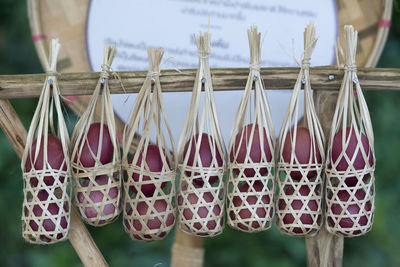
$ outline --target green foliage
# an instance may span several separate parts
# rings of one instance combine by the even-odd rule
[[[377,92],[365,92],[374,126],[377,164],[376,173],[376,210],[374,226],[370,233],[362,237],[345,239],[344,266],[400,266],[400,228],[397,224],[400,220],[400,177],[399,170],[400,160],[398,155],[400,151],[400,92]],[[22,180],[19,160],[4,134],[0,131],[0,219],[0,254],[2,266],[83,266],[69,242],[64,242],[49,246],[32,245],[23,241],[21,233]],[[281,235],[274,225],[270,231],[256,234],[246,234],[226,227],[223,234],[217,237],[205,239],[206,256],[205,266],[305,266],[306,262],[304,239]],[[1,0],[0,5],[0,74],[38,73],[42,71],[31,40],[26,11],[26,1]],[[168,267],[170,259],[170,252],[173,240],[173,232],[164,240],[151,243],[143,243],[131,240],[124,232],[121,219],[113,224],[99,228],[88,227],[95,241],[111,266],[153,266],[157,264]],[[388,42],[380,62],[379,67],[400,67],[400,18],[396,9]],[[11,101],[27,128],[36,104],[36,100],[28,99],[21,99]],[[69,110],[66,117],[70,129],[77,119]]]

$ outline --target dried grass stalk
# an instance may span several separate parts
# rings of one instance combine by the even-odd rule
[[[331,128],[325,173],[326,173],[326,226],[329,232],[341,236],[353,237],[367,233],[372,227],[374,212],[374,198],[375,194],[374,183],[375,158],[374,153],[374,136],[369,111],[358,80],[355,62],[357,43],[357,33],[352,26],[345,26],[344,50],[345,66],[345,73],[340,90]]]
[[[277,225],[281,232],[295,236],[311,236],[317,233],[322,224],[322,173],[324,158],[324,134],[316,112],[313,100],[310,79],[309,69],[311,56],[317,41],[314,24],[311,22],[306,28],[304,34],[304,52],[300,70],[280,133],[279,138],[279,144],[277,154],[277,168],[276,179],[279,189],[276,203]],[[299,95],[302,85],[304,88],[304,112],[303,125],[299,125],[299,102]]]
[[[45,63],[47,75],[27,136],[26,145],[22,158],[21,164],[24,182],[24,197],[22,215],[22,233],[25,240],[31,243],[44,244],[54,243],[67,239],[70,225],[70,169],[68,147],[70,142],[60,103],[59,87],[57,81],[56,64],[60,46],[57,39],[53,39],[50,44],[49,56]]]
[[[83,220],[89,224],[95,226],[103,226],[116,220],[120,212],[121,196],[121,187],[120,152],[117,137],[115,120],[108,81],[110,76],[110,67],[115,56],[116,52],[115,46],[106,45],[104,51],[102,69],[100,77],[87,108],[80,118],[74,129],[72,136],[72,171],[74,183],[74,202]],[[112,145],[112,150],[102,145],[108,146]],[[98,129],[99,136],[94,136]],[[97,111],[99,115],[99,119],[96,115]]]
[[[188,113],[185,120],[178,147],[178,154],[180,177],[178,189],[178,210],[179,226],[184,232],[199,236],[214,236],[222,233],[224,224],[225,183],[223,178],[225,165],[225,147],[219,126],[214,99],[213,89],[208,57],[210,53],[210,34],[207,32],[203,34],[200,33],[199,38],[194,37],[197,45],[199,58],[199,64],[197,72]],[[201,109],[200,104],[202,95],[204,99]],[[200,94],[204,87],[204,95]]]
[[[124,206],[123,213],[125,230],[133,240],[150,241],[162,239],[167,235],[174,225],[176,209],[175,202],[175,160],[176,151],[171,130],[167,121],[164,103],[162,97],[162,90],[159,77],[160,73],[159,66],[164,54],[163,48],[155,49],[151,47],[148,49],[149,63],[149,72],[136,99],[135,105],[124,131],[123,140],[123,168],[125,172],[124,183]],[[134,153],[130,154],[130,149],[134,138],[139,138],[136,134],[141,137]]]
[[[228,192],[227,196],[228,204],[227,210],[228,218],[228,224],[232,227],[239,230],[247,232],[259,232],[270,228],[274,213],[274,206],[273,202],[274,192],[275,159],[274,155],[275,147],[275,134],[269,105],[264,92],[264,85],[260,74],[261,52],[261,35],[254,26],[247,31],[249,40],[250,54],[250,71],[242,99],[239,106],[234,122],[228,147],[229,149],[229,167]],[[254,108],[251,104],[252,92],[254,84]],[[248,120],[250,124],[244,125]]]

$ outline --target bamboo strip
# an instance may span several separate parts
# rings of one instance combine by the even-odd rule
[[[82,222],[74,209],[71,209],[70,228],[69,240],[83,263],[86,266],[109,266],[95,244],[88,231]],[[0,126],[5,133],[18,156],[21,157],[24,150],[27,132],[14,109],[8,100],[4,99],[0,99]]]
[[[46,76],[45,74],[29,74],[27,75],[0,75],[0,98],[27,98],[39,96]],[[388,68],[359,68],[357,73],[361,84],[364,90],[400,90],[400,69]],[[88,95],[92,94],[95,87],[98,81],[99,73],[91,72],[85,73],[70,73],[60,74],[58,81],[62,96]],[[248,74],[248,69],[211,69],[214,90],[219,91],[242,90],[245,88]],[[299,71],[299,68],[263,68],[260,73],[269,89],[275,90],[293,88],[295,82]],[[196,70],[193,69],[189,70],[182,70],[183,74],[173,70],[162,71],[160,81],[163,85],[163,92],[176,92],[191,91],[195,80]],[[314,90],[338,90],[343,78],[343,70],[339,70],[335,67],[318,67],[310,69],[311,81]],[[124,84],[124,88],[122,88],[121,83],[118,79],[110,79],[109,83],[112,94],[133,93],[138,93],[148,73],[140,70],[133,72],[118,72],[119,76]]]
[[[33,37],[43,36],[44,37],[42,30],[39,11],[40,9],[40,1],[36,0],[28,0],[27,2],[27,6],[28,16],[30,23],[31,33]],[[45,66],[47,51],[47,43],[46,38],[38,38],[38,39],[34,41],[35,47],[40,61],[42,66]]]
[[[389,32],[390,27],[381,25],[380,26],[380,22],[378,25],[379,28],[377,32],[376,37],[375,43],[369,56],[367,60],[364,65],[366,67],[371,67],[376,66],[385,46],[386,42]],[[381,21],[386,20],[386,21],[390,21],[392,13],[393,1],[391,0],[384,0],[382,3],[383,7],[384,7],[381,19]]]

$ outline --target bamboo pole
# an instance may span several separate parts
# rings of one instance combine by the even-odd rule
[[[74,209],[71,209],[71,215],[69,240],[80,258],[84,266],[91,266],[95,267],[108,266],[108,265],[89,233],[85,226],[82,222]],[[18,156],[21,157],[24,150],[27,132],[14,109],[7,99],[0,99],[0,125],[10,142]]]
[[[183,232],[176,226],[175,235],[175,239],[174,243],[172,247],[171,267],[199,267],[203,266],[204,253],[203,242],[203,238],[192,235],[187,234]]]
[[[307,266],[312,267],[342,267],[343,250],[344,238],[336,236],[328,232],[323,226],[316,236],[305,238],[307,258]],[[338,92],[315,91],[313,95],[315,106],[316,104],[316,109],[326,140],[328,140],[333,116],[337,100]]]
[[[27,98],[39,96],[46,76],[45,74],[29,74],[27,75],[0,75],[0,98]],[[366,68],[360,68],[358,71],[359,80],[362,86],[363,90],[400,90],[400,69]],[[58,82],[62,96],[91,95],[98,81],[99,73],[91,72],[85,73],[67,73],[59,74]],[[248,69],[212,69],[212,75],[214,90],[217,91],[243,90],[247,81]],[[163,86],[163,92],[175,92],[192,91],[196,70],[193,69],[189,70],[182,70],[183,74],[173,70],[168,70],[162,71],[160,79]],[[339,70],[335,67],[318,67],[310,69],[313,90],[338,90],[340,86],[343,76],[343,70]],[[262,68],[261,74],[269,89],[287,89],[293,87],[297,77],[299,68]],[[141,87],[148,73],[140,70],[132,72],[118,72],[120,79],[116,79],[111,78],[109,82],[110,89],[112,94],[133,93],[137,93]],[[122,81],[124,87],[120,86]]]

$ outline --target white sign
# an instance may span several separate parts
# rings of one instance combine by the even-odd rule
[[[194,33],[210,30],[212,36],[210,62],[212,68],[232,68],[249,66],[249,49],[246,29],[255,24],[265,36],[262,48],[262,67],[298,67],[296,61],[301,61],[303,46],[303,32],[310,20],[315,22],[319,39],[311,61],[312,66],[333,64],[335,56],[334,44],[337,34],[337,14],[334,0],[269,0],[143,0],[117,0],[111,1],[97,0],[91,2],[87,25],[87,44],[90,63],[94,71],[100,71],[102,62],[104,44],[117,44],[117,53],[113,66],[113,70],[144,70],[148,69],[147,48],[151,46],[165,48],[164,62],[161,68],[168,69],[196,68],[198,63],[197,52],[193,37]],[[242,91],[227,91],[225,92],[215,92],[217,110],[221,128],[225,141],[229,139],[234,117],[243,93]],[[176,143],[179,137],[190,101],[191,93],[165,93],[166,110]],[[291,93],[288,89],[287,91],[267,91],[267,95],[272,111],[275,128],[279,131]],[[116,113],[122,120],[126,120],[133,106],[134,96],[125,103],[127,95],[113,95],[112,98]]]

